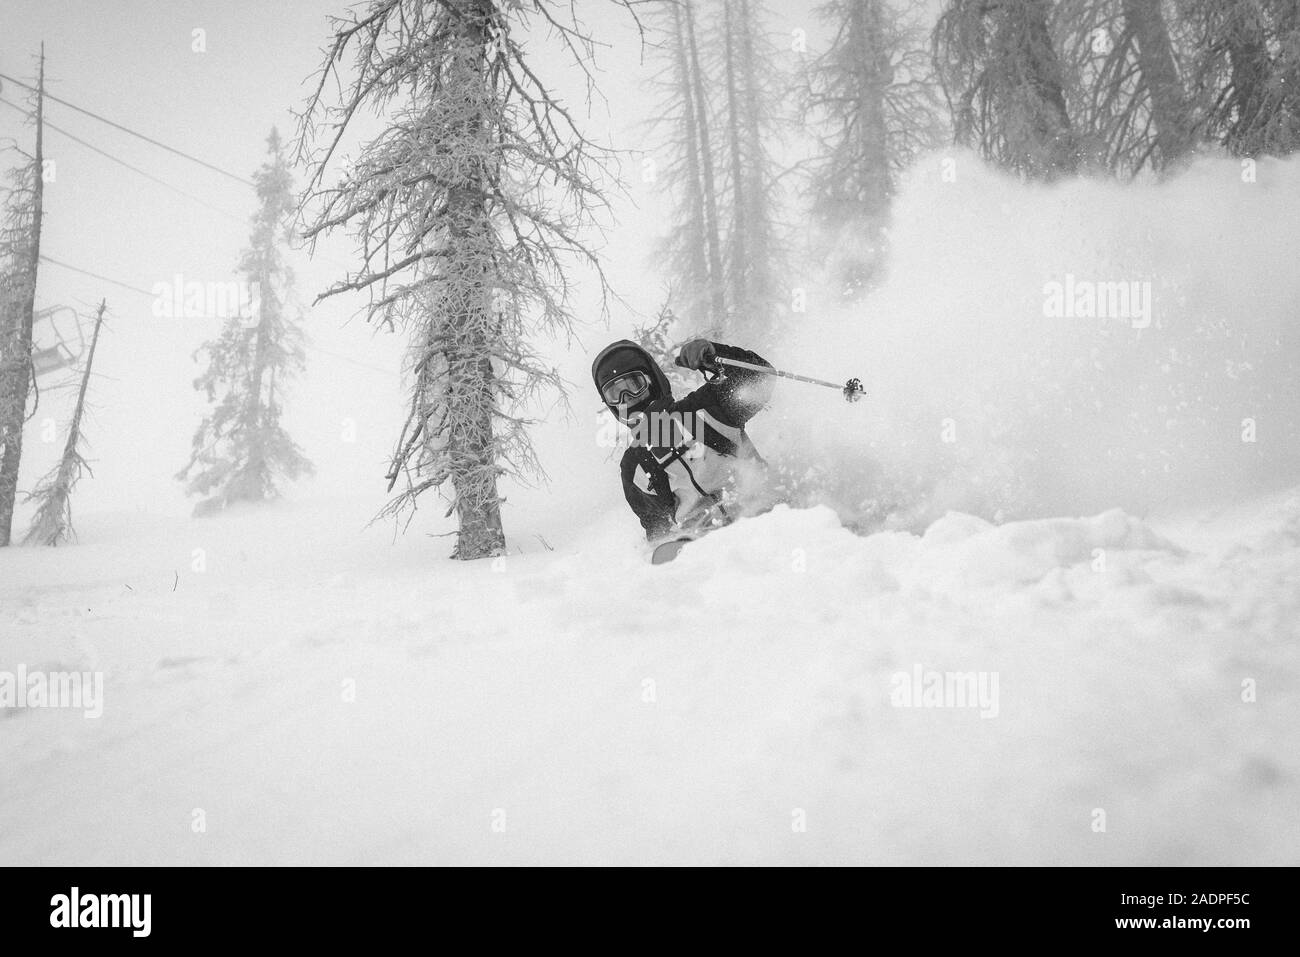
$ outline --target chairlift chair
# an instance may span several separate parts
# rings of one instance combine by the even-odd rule
[[[34,370],[38,377],[57,372],[74,366],[80,358],[85,348],[85,340],[77,312],[70,306],[53,306],[37,311],[33,317],[33,336],[32,359]]]

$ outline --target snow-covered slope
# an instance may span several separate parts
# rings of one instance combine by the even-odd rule
[[[1300,662],[1300,271],[1300,160],[1261,160],[1256,168],[1209,156],[1163,182],[1024,184],[955,152],[922,160],[903,181],[893,207],[888,277],[862,301],[842,304],[812,263],[789,276],[808,301],[767,357],[794,372],[867,382],[868,401],[848,406],[831,391],[784,383],[750,430],[761,451],[797,479],[796,504],[722,530],[653,568],[623,498],[587,368],[597,349],[631,332],[636,316],[581,327],[575,341],[536,344],[574,386],[570,418],[543,400],[534,437],[551,486],[504,485],[510,557],[497,562],[450,563],[440,507],[423,508],[403,538],[365,521],[381,507],[386,457],[404,416],[400,342],[313,312],[311,363],[291,397],[291,427],[319,471],[269,507],[193,522],[174,479],[199,413],[190,354],[216,327],[159,320],[122,305],[100,366],[88,434],[96,472],[76,493],[77,546],[0,550],[0,674],[79,670],[103,674],[103,714],[0,706],[0,863],[323,862],[1300,863]],[[665,219],[647,194],[610,256],[646,314],[663,293],[642,257]],[[1055,315],[1047,289],[1075,281],[1139,288],[1145,308],[1126,318]],[[56,456],[66,411],[48,390],[25,452],[21,488],[31,488]],[[600,315],[589,294],[578,314]]]
[[[629,519],[612,515],[553,551],[537,549],[493,563],[444,562],[445,541],[411,534],[394,548],[387,529],[361,530],[365,511],[345,500],[314,507],[283,505],[206,521],[89,519],[78,548],[0,551],[0,669],[102,671],[103,716],[58,709],[0,709],[0,863],[1014,863],[1296,863],[1300,764],[1294,742],[1300,703],[1300,498],[1290,495],[1148,525],[1120,512],[1000,525],[952,512],[919,535],[891,532],[855,537],[826,509],[779,509],[694,543],[670,566],[650,567]],[[903,696],[932,672],[974,673],[984,701],[907,707]]]

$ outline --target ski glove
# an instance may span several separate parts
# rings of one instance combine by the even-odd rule
[[[684,344],[681,348],[675,364],[692,370],[710,369],[715,368],[716,352],[713,343],[705,339],[695,339]]]

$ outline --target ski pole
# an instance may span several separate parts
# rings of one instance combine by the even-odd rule
[[[856,402],[865,395],[865,388],[859,378],[851,378],[842,385],[828,381],[762,366],[742,361],[715,356],[714,364],[728,366],[780,377],[839,390],[848,402]]]

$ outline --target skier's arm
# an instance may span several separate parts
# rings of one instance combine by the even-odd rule
[[[675,503],[671,490],[665,486],[656,493],[643,491],[635,482],[636,473],[644,449],[630,448],[625,452],[620,465],[622,482],[626,500],[640,521],[648,539],[653,539],[667,534],[672,528]],[[654,488],[653,473],[647,471]]]
[[[723,366],[724,378],[708,382],[671,406],[673,412],[691,412],[703,410],[720,417],[727,424],[741,428],[770,401],[773,388],[772,376],[742,368]],[[772,369],[771,364],[754,352],[722,343],[711,343],[715,357],[740,361]]]

